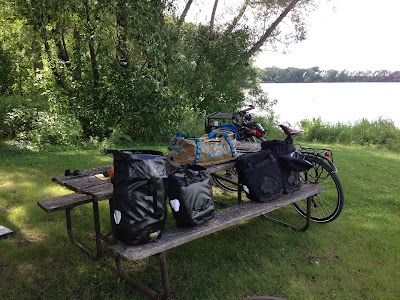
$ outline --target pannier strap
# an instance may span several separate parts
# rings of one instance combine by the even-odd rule
[[[155,218],[161,218],[162,216],[163,215],[159,212],[157,202],[157,186],[156,179],[155,177],[151,177],[148,182],[150,190],[152,191],[153,203],[153,212]]]

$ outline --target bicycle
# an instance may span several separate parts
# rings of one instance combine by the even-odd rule
[[[313,197],[312,202],[313,209],[312,210],[311,220],[318,223],[327,223],[333,221],[341,214],[344,203],[344,194],[342,186],[337,173],[337,169],[333,161],[333,152],[329,149],[303,147],[298,143],[295,151],[298,151],[303,158],[310,162],[313,166],[308,170],[300,173],[300,178],[302,183],[320,184],[324,186],[324,191]],[[256,107],[250,105],[248,108],[234,113],[214,113],[206,116],[205,121],[205,131],[207,133],[216,128],[234,131],[239,141],[244,141],[248,143],[240,143],[240,147],[237,148],[238,152],[253,152],[261,149],[260,144],[256,144],[257,141],[261,142],[266,140],[264,137],[266,133],[262,126],[258,123],[252,121],[252,115],[248,112]],[[229,192],[237,192],[238,188],[238,175],[234,168],[216,174],[229,181],[224,180],[217,176],[211,174],[212,179],[218,187]],[[296,211],[306,219],[306,200],[292,204]],[[303,133],[281,125],[281,127],[287,135],[295,135]],[[217,120],[227,120],[228,123],[219,124]]]

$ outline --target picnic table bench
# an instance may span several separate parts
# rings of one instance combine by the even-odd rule
[[[75,192],[67,195],[42,200],[37,203],[43,210],[49,213],[62,210],[66,212],[67,231],[71,241],[87,254],[94,258],[100,258],[105,250],[111,250],[114,257],[118,271],[123,278],[131,285],[147,295],[152,299],[169,299],[171,295],[168,276],[166,257],[166,251],[183,244],[268,213],[301,200],[307,200],[307,213],[305,226],[299,230],[306,230],[310,227],[311,215],[311,199],[323,190],[322,186],[311,184],[303,184],[300,190],[291,194],[286,194],[270,202],[262,203],[241,200],[242,189],[240,183],[238,191],[238,204],[218,211],[213,219],[197,227],[185,228],[166,228],[158,241],[142,245],[132,246],[116,241],[114,223],[112,219],[113,213],[113,205],[112,201],[113,187],[111,181],[99,179],[100,175],[109,168],[103,167],[83,171],[79,176],[54,176],[53,181]],[[126,272],[123,265],[123,261],[135,261],[151,256],[158,256],[160,261],[160,269],[163,288],[162,295],[137,281]],[[71,210],[76,206],[92,203],[93,211],[96,251],[92,251],[76,239],[73,233]],[[101,231],[98,201],[109,200],[111,230],[103,235]],[[229,162],[207,167],[210,174],[233,168],[236,162]],[[107,248],[102,247],[105,241]]]

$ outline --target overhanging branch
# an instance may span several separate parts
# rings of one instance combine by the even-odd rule
[[[235,18],[234,18],[232,22],[228,27],[226,31],[228,33],[232,32],[232,31],[240,20],[244,14],[250,2],[250,0],[245,0],[245,1],[239,11]]]
[[[289,4],[285,9],[271,25],[264,33],[260,38],[252,47],[248,52],[249,57],[253,56],[256,52],[258,52],[263,45],[266,41],[267,39],[273,32],[279,24],[286,16],[295,6],[300,0],[292,0]]]
[[[186,5],[179,19],[178,18],[177,26],[180,27],[182,23],[183,23],[188,12],[193,1],[194,0],[189,0]]]
[[[216,10],[218,5],[218,1],[220,0],[215,0],[211,17],[209,28],[209,40],[213,40],[214,38],[214,26]]]

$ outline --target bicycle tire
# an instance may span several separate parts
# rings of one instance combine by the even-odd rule
[[[324,159],[317,156],[309,155],[311,156],[306,155],[305,158],[309,161],[313,163],[313,167],[309,170],[304,172],[300,172],[302,183],[320,184],[325,188],[321,193],[313,197],[312,201],[311,220],[318,223],[327,223],[333,221],[341,214],[344,204],[344,194],[343,189],[335,168],[328,163],[324,161]],[[303,200],[292,204],[296,211],[306,219],[306,200]]]
[[[238,186],[234,184],[232,184],[217,177],[212,174],[210,175],[217,186],[225,191],[230,192],[237,192],[238,190]],[[228,179],[234,182],[238,182],[238,176],[237,172],[235,168],[231,168],[233,169],[229,169],[215,173],[220,176]]]

